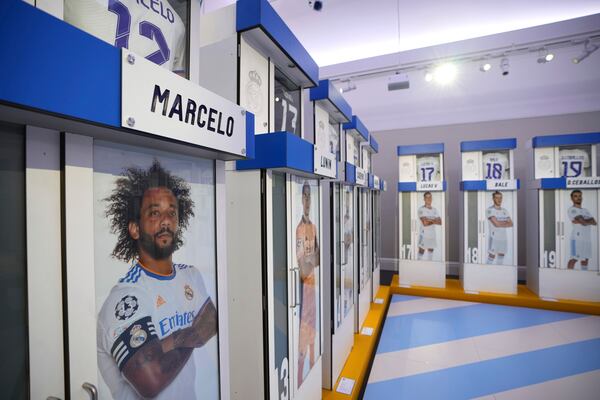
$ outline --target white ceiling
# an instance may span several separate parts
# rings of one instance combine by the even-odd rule
[[[390,70],[407,65],[469,53],[482,53],[489,50],[592,32],[600,33],[600,0],[594,0],[484,0],[422,1],[390,0],[324,0],[323,11],[317,12],[308,7],[308,0],[272,0],[271,4],[319,65],[321,78],[337,79],[376,70]],[[357,90],[343,94],[370,131],[530,117],[600,110],[600,49],[579,65],[571,64],[571,58],[581,52],[581,46],[556,49],[556,60],[547,64],[537,64],[537,53],[510,57],[511,73],[502,77],[498,67],[499,59],[494,59],[492,71],[483,74],[478,70],[479,64],[473,62],[460,65],[457,80],[453,85],[443,87],[423,81],[423,71],[409,71],[410,89],[387,92],[387,76],[376,76],[356,79]],[[234,2],[230,0],[204,0],[205,12]]]

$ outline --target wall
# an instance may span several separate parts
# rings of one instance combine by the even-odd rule
[[[412,144],[445,143],[445,170],[448,183],[448,261],[458,263],[461,244],[459,240],[459,210],[462,205],[462,197],[458,187],[461,177],[461,165],[460,142],[468,140],[477,140],[516,137],[518,141],[518,147],[515,152],[515,165],[516,177],[524,180],[526,168],[533,168],[529,141],[534,136],[571,133],[600,132],[600,112],[590,112],[534,118],[518,119],[442,126],[382,131],[372,133],[380,144],[380,153],[373,157],[373,171],[388,182],[388,191],[382,194],[382,258],[398,258],[398,198],[397,194],[398,170],[397,146]],[[519,265],[525,265],[527,238],[525,232],[526,213],[531,210],[525,210],[525,191],[521,189],[518,196],[519,240]]]

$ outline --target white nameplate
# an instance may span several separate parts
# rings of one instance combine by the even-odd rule
[[[486,188],[488,191],[497,190],[517,190],[517,180],[486,180]]]
[[[314,155],[314,172],[320,175],[332,178],[336,178],[336,156],[328,152],[322,152],[321,149],[315,146]]]
[[[380,178],[378,176],[374,176],[374,187],[377,189],[381,188],[380,187]]]
[[[363,329],[362,327],[361,333],[362,335],[371,336],[373,335],[374,329],[371,327],[364,327]]]
[[[122,49],[121,116],[121,123],[124,127],[208,148],[241,156],[246,155],[246,116],[243,108],[152,62],[125,49]]]
[[[343,377],[340,380],[340,381],[336,390],[337,392],[348,395],[351,395],[355,382],[355,380]]]
[[[600,188],[600,177],[574,177],[570,178],[566,178],[566,188]]]
[[[416,182],[416,190],[419,191],[443,191],[444,188],[443,181],[429,181],[427,182]]]
[[[375,298],[374,303],[377,304],[382,304],[384,303],[384,299],[380,298]]]
[[[357,186],[358,185],[366,186],[367,184],[367,174],[365,170],[359,167],[355,167],[356,179]]]

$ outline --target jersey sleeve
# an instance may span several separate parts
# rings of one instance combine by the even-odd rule
[[[152,304],[147,293],[141,289],[130,285],[119,288],[113,289],[102,307],[98,320],[98,342],[100,348],[109,353],[121,371],[127,362],[144,344],[157,336],[152,318]]]
[[[587,152],[583,151],[583,167],[585,168],[589,168],[590,166],[590,160],[589,156]]]
[[[193,276],[193,280],[195,288],[194,289],[195,295],[197,295],[199,300],[200,308],[210,297],[210,296],[207,290],[203,275],[197,268],[193,267],[190,269]]]
[[[570,220],[573,221],[576,217],[580,215],[580,214],[576,208],[577,207],[570,207],[567,213]]]
[[[493,208],[494,207],[490,207],[486,209],[486,218],[489,219],[495,216],[495,214]]]
[[[185,71],[186,67],[186,40],[187,38],[185,26],[182,21],[178,17],[178,28],[176,34],[177,34],[175,47],[176,46],[173,63],[173,71],[178,72]]]
[[[417,213],[419,218],[422,218],[424,216],[424,212],[423,207],[421,207],[419,208]]]

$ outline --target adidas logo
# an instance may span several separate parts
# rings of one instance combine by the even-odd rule
[[[156,301],[156,308],[158,308],[167,302],[161,297],[163,296],[158,295]]]

